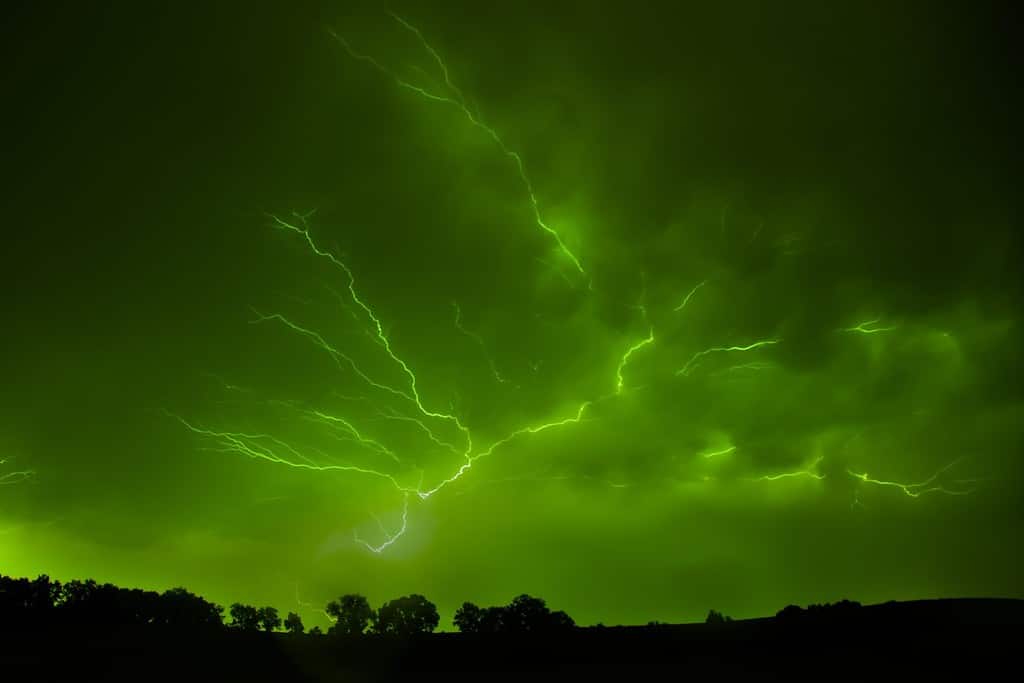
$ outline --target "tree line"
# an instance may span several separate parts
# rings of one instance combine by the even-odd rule
[[[183,629],[228,629],[246,632],[273,632],[282,630],[296,635],[306,633],[301,615],[289,611],[283,618],[274,606],[258,607],[241,603],[233,603],[228,610],[229,621],[225,621],[224,608],[182,588],[173,588],[162,592],[124,588],[108,583],[101,584],[92,579],[62,583],[43,574],[32,580],[0,575],[0,621],[8,624],[45,625],[62,623],[106,627],[129,626],[155,626]],[[354,636],[369,634],[408,636],[433,632],[441,621],[436,606],[423,595],[413,594],[388,601],[374,610],[365,596],[349,593],[327,603],[323,610],[332,622],[327,635]],[[454,613],[453,625],[463,633],[496,634],[564,631],[576,627],[573,619],[563,611],[551,611],[543,599],[523,594],[503,606],[480,607],[467,601]],[[312,635],[323,635],[319,626],[308,631]]]

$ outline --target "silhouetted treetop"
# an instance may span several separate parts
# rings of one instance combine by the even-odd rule
[[[284,629],[290,633],[298,635],[304,633],[305,628],[301,619],[301,616],[293,612],[289,612],[283,622]]]
[[[572,618],[563,611],[551,612],[543,599],[524,594],[516,597],[506,606],[481,608],[470,602],[464,603],[455,613],[453,623],[462,633],[520,633],[561,631],[573,628],[575,624]]]
[[[364,596],[356,594],[346,594],[337,599],[330,602],[326,605],[325,611],[335,622],[327,632],[331,634],[348,635],[358,635],[364,633],[374,617],[374,613],[367,600]]]
[[[386,602],[377,610],[374,621],[374,632],[382,634],[411,635],[421,633],[429,633],[435,630],[439,622],[439,615],[435,605],[420,594],[413,594]]]
[[[258,618],[260,626],[267,632],[271,632],[277,629],[281,626],[282,621],[278,613],[277,609],[271,606],[266,606],[258,609]]]
[[[256,607],[239,603],[235,603],[230,606],[229,612],[232,619],[230,626],[243,631],[257,631],[260,627],[260,610]]]

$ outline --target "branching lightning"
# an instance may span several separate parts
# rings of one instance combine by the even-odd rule
[[[492,357],[488,352],[486,345],[483,339],[480,335],[465,328],[461,322],[461,309],[457,302],[452,302],[455,314],[455,326],[462,334],[475,341],[480,348],[484,357],[488,364],[495,380],[500,384],[506,384],[511,382],[500,374]]]
[[[213,441],[218,451],[231,452],[275,464],[317,472],[350,472],[387,480],[403,497],[402,525],[396,532],[381,528],[385,540],[377,546],[355,535],[356,542],[376,553],[382,552],[396,542],[408,529],[408,497],[413,493],[425,500],[462,477],[477,461],[517,438],[580,422],[591,401],[580,402],[572,416],[520,427],[495,440],[484,449],[475,449],[472,432],[455,413],[440,412],[426,407],[419,391],[417,376],[408,363],[396,353],[379,317],[357,292],[354,274],[343,261],[320,247],[310,234],[305,215],[295,214],[297,222],[290,222],[272,215],[275,227],[298,234],[314,254],[325,259],[343,272],[347,282],[348,297],[363,314],[377,344],[407,378],[406,386],[395,386],[376,379],[349,355],[335,347],[319,333],[296,323],[281,314],[257,314],[256,323],[272,321],[278,322],[327,353],[341,370],[350,370],[369,386],[401,399],[415,409],[414,415],[408,415],[391,408],[377,413],[381,419],[406,422],[415,425],[431,442],[460,457],[463,462],[456,470],[430,488],[423,487],[421,469],[419,484],[413,486],[400,480],[399,474],[388,470],[353,464],[322,463],[324,455],[321,451],[305,452],[290,443],[268,434],[213,430],[193,424],[180,416],[168,414],[192,432]],[[398,465],[405,464],[393,448],[369,436],[349,418],[318,409],[298,409],[303,419],[313,422],[361,448],[386,457]],[[463,437],[464,445],[461,449],[437,434],[429,421],[442,421],[452,424]],[[483,343],[481,339],[461,326],[461,310],[456,304],[456,328]],[[624,355],[616,376],[621,379],[621,371],[632,352],[649,342],[639,343]]]
[[[862,322],[850,327],[840,329],[839,331],[847,333],[856,333],[868,335],[892,331],[898,328],[898,326],[877,326],[881,319],[876,318]]]
[[[463,478],[479,460],[516,441],[583,422],[588,410],[597,402],[618,397],[626,391],[626,370],[638,352],[655,344],[655,331],[642,302],[638,307],[648,328],[647,336],[633,342],[620,355],[614,371],[614,393],[586,400],[581,397],[563,405],[564,414],[548,415],[507,431],[488,432],[474,424],[472,414],[463,415],[452,401],[446,411],[437,407],[438,398],[421,379],[382,323],[382,315],[360,294],[354,272],[342,258],[322,246],[312,235],[308,221],[312,214],[292,213],[290,218],[269,215],[273,227],[298,237],[314,256],[327,262],[345,281],[341,291],[331,290],[345,312],[373,342],[370,346],[390,372],[382,378],[375,365],[334,346],[325,335],[282,314],[257,312],[252,324],[277,323],[328,355],[341,373],[350,373],[369,388],[367,396],[349,397],[367,402],[373,413],[351,411],[343,414],[321,407],[308,407],[282,401],[300,418],[351,449],[344,458],[267,434],[212,429],[168,412],[191,433],[212,443],[212,449],[300,470],[357,474],[387,482],[402,499],[401,524],[394,530],[374,515],[381,535],[378,543],[370,542],[353,529],[353,542],[376,554],[383,553],[408,532],[411,495],[424,501]],[[439,69],[443,84],[421,71],[433,86],[421,86],[407,80],[371,56],[357,52],[343,36],[329,31],[349,56],[394,81],[401,88],[429,100],[457,108],[475,128],[485,133],[515,166],[529,200],[537,227],[549,236],[581,275],[588,276],[576,255],[567,247],[560,234],[544,221],[540,205],[521,156],[507,146],[502,137],[468,106],[466,97],[453,82],[446,62],[417,28],[393,13],[394,22],[414,36]],[[930,491],[962,496],[974,490],[963,487],[949,488],[936,482],[952,463],[922,482],[910,484],[875,479],[849,469],[848,475],[863,484],[895,488],[914,499]],[[750,352],[781,343],[773,337],[744,345],[714,346],[694,353],[674,375],[686,377],[709,355]],[[511,383],[501,374],[481,335],[463,326],[461,307],[453,301],[455,331],[476,342],[497,384]],[[820,470],[822,455],[798,469],[761,475],[747,481],[768,482],[800,478],[822,481],[827,477]],[[383,420],[412,426],[397,432],[414,432],[422,441],[415,446],[394,443],[372,424]],[[441,474],[434,472],[426,486],[423,453],[437,454],[435,447],[441,449],[446,463]],[[709,460],[734,453],[738,447],[721,439],[697,455]],[[881,319],[873,319],[840,331],[869,335],[897,329],[878,325]],[[760,360],[731,366],[721,371],[762,370],[775,366]],[[672,310],[681,313],[708,280],[699,281]],[[18,472],[0,476],[0,484],[13,483],[18,476],[27,477],[32,472]],[[632,484],[595,479],[615,489]],[[575,477],[560,475],[535,479],[563,480]],[[541,362],[531,366],[537,374]],[[855,491],[854,505],[861,505]],[[666,342],[660,336],[658,350]]]
[[[753,481],[763,481],[772,482],[785,479],[806,477],[814,479],[819,481],[825,479],[826,475],[818,471],[818,466],[823,460],[825,456],[819,456],[807,466],[801,469],[760,476],[753,479]]]
[[[354,541],[372,552],[379,554],[396,542],[399,538],[405,534],[408,524],[408,507],[409,497],[407,492],[403,497],[403,501],[402,520],[400,528],[394,532],[388,531],[380,519],[375,517],[379,527],[383,534],[385,539],[380,545],[374,545],[364,540],[359,536],[357,531],[353,532]]]
[[[914,483],[905,483],[875,479],[869,476],[867,472],[859,473],[849,469],[847,473],[859,482],[876,486],[894,488],[900,491],[905,495],[912,498],[918,498],[929,493],[938,493],[953,496],[963,496],[974,492],[975,488],[948,488],[942,484],[936,483],[940,476],[946,472],[959,462],[958,458],[938,470],[930,477],[920,482]],[[956,483],[961,483],[958,479]]]
[[[680,370],[676,371],[676,376],[688,376],[695,363],[699,362],[701,358],[713,353],[738,352],[745,352],[768,346],[777,344],[782,340],[774,339],[758,341],[745,346],[712,347],[695,353]]]
[[[630,346],[622,355],[616,369],[616,385],[615,394],[621,394],[624,389],[625,383],[623,372],[631,357],[634,353],[655,342],[653,327],[650,327],[648,336]]]
[[[18,470],[0,474],[0,486],[11,485],[21,483],[29,479],[35,475],[35,470]],[[0,467],[6,465],[9,461],[7,458],[0,460]]]
[[[440,55],[428,42],[419,30],[397,15],[391,14],[392,18],[402,27],[415,35],[421,44],[428,52],[441,70],[447,93],[438,94],[423,87],[410,83],[372,57],[356,51],[347,40],[332,29],[328,32],[345,50],[354,59],[368,64],[383,75],[391,79],[400,87],[415,93],[431,101],[447,104],[458,108],[471,124],[488,135],[506,157],[513,161],[524,189],[529,198],[536,225],[553,239],[561,252],[573,265],[580,274],[586,276],[586,272],[579,259],[568,247],[559,233],[545,221],[540,210],[540,205],[524,163],[520,154],[510,149],[495,129],[485,123],[470,110],[461,91],[452,83],[448,67]]]

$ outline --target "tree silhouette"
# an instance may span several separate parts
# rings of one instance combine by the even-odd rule
[[[160,597],[161,610],[165,625],[177,627],[210,627],[223,625],[223,607],[209,602],[181,587],[167,590]]]
[[[520,632],[545,630],[550,613],[544,600],[525,594],[518,596],[506,607],[503,622],[504,631]]]
[[[721,613],[711,608],[705,620],[705,624],[720,624],[730,622],[732,622],[732,618]]]
[[[465,602],[456,611],[453,618],[453,623],[460,632],[467,633],[476,633],[481,631],[481,625],[483,617],[483,610],[476,605],[470,602]]]
[[[259,624],[266,632],[272,632],[281,626],[282,621],[276,608],[271,606],[266,606],[258,610],[258,618]]]
[[[800,617],[804,609],[797,605],[791,604],[776,612],[776,618],[781,619],[788,620]]]
[[[550,613],[548,625],[551,631],[563,631],[575,628],[575,621],[564,611],[558,610]]]
[[[290,633],[298,635],[303,633],[305,629],[300,616],[293,612],[289,612],[283,623],[285,630]]]
[[[374,613],[367,600],[364,596],[356,594],[347,594],[328,603],[325,610],[329,616],[335,620],[335,624],[329,629],[329,633],[343,635],[359,635],[365,631],[373,618]]]
[[[506,608],[501,606],[492,606],[483,609],[481,615],[479,627],[481,633],[502,633],[505,629],[505,622]]]
[[[508,606],[481,608],[472,603],[466,602],[456,611],[453,623],[462,633],[514,633],[562,631],[573,628],[576,622],[564,611],[550,611],[543,599],[524,594],[516,597]]]
[[[422,595],[413,594],[387,602],[377,611],[374,627],[376,633],[386,634],[409,635],[420,633],[430,633],[436,628],[439,622],[439,617],[436,606]]]
[[[230,606],[230,615],[232,619],[231,626],[240,630],[247,631],[257,631],[260,627],[261,618],[260,610],[255,607],[239,603],[235,603]]]

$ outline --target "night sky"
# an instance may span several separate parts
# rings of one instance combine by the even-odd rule
[[[1010,12],[985,3],[687,3],[670,11],[652,3],[435,2],[421,4],[265,3],[16,3],[5,9],[2,46],[4,142],[0,378],[0,573],[104,580],[159,590],[180,584],[221,603],[272,604],[324,625],[315,607],[344,592],[363,592],[373,604],[417,591],[437,602],[445,626],[462,600],[497,605],[528,591],[586,624],[697,620],[712,607],[738,618],[772,613],[788,603],[966,596],[1024,596],[1020,539],[1024,530],[1024,399],[1017,75]]]

